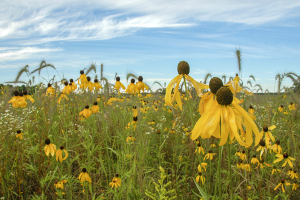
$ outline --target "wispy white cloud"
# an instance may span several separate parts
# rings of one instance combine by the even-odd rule
[[[12,50],[8,48],[9,50],[4,49],[0,50],[0,62],[6,61],[23,59],[31,57],[32,55],[41,53],[50,52],[62,51],[62,49],[60,48],[56,48],[52,49],[48,48],[27,47],[23,48],[20,48]]]
[[[292,17],[299,16],[300,1],[290,0],[285,1],[277,0],[270,0],[260,1],[256,0],[248,2],[235,0],[220,0],[216,1],[200,0],[189,0],[185,1],[179,0],[155,0],[151,1],[143,0],[120,0],[110,1],[106,0],[100,1],[92,0],[87,2],[66,0],[64,1],[54,0],[50,2],[44,1],[37,1],[5,0],[0,9],[0,39],[6,39],[15,38],[28,40],[24,45],[45,43],[53,41],[64,41],[73,40],[77,41],[86,40],[104,40],[131,34],[141,29],[150,28],[177,28],[196,25],[202,22],[218,22],[237,23],[249,25],[259,25],[286,19]],[[219,37],[221,34],[209,34],[199,33],[198,37],[205,38]]]

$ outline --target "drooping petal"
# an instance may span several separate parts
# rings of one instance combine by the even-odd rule
[[[244,119],[246,121],[250,124],[251,128],[255,135],[255,146],[258,145],[259,142],[262,137],[260,134],[260,133],[255,123],[254,122],[245,110],[240,106],[234,102],[233,101],[231,105],[241,114],[241,115]]]
[[[179,78],[181,81],[182,75],[177,75],[176,77],[171,80],[166,89],[165,101],[167,105],[171,105],[172,104],[172,100],[171,93],[174,86],[178,81]]]
[[[230,126],[231,132],[239,143],[241,144],[239,145],[246,146],[246,143],[241,140],[240,136],[237,131],[237,127],[235,123],[235,116],[233,112],[231,107],[227,106],[228,114],[229,112],[228,122]]]
[[[228,139],[229,131],[227,131],[225,126],[228,126],[229,128],[229,124],[226,123],[226,118],[228,115],[226,107],[224,107],[222,108],[221,121],[221,139],[219,145],[219,146],[223,146],[226,142]]]

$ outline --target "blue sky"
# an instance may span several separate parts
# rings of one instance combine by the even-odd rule
[[[177,63],[183,59],[191,65],[190,75],[200,82],[208,72],[215,76],[234,76],[238,69],[235,51],[238,47],[242,53],[242,78],[247,81],[250,75],[254,75],[256,79],[255,84],[261,84],[263,88],[274,92],[275,74],[292,71],[300,75],[300,50],[300,1],[293,0],[266,0],[246,2],[234,0],[188,0],[184,1],[174,0],[156,0],[148,1],[144,0],[86,1],[27,1],[5,0],[0,3],[0,69],[1,83],[14,80],[17,72],[28,63],[30,71],[36,68],[43,59],[55,66],[59,74],[50,68],[42,72],[41,76],[48,80],[55,74],[58,81],[59,75],[69,79],[75,79],[79,77],[79,71],[93,63],[97,63],[99,73],[100,64],[104,63],[104,75],[109,79],[110,83],[114,83],[114,76],[117,72],[123,83],[127,84],[125,78],[126,73],[131,72],[138,76],[142,75],[148,84],[152,85],[153,81],[168,82],[177,75]],[[285,79],[283,84],[290,86],[292,81]],[[22,76],[21,80],[27,80],[26,76]],[[90,76],[95,77],[92,72]]]

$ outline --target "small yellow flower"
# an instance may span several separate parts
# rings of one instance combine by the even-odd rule
[[[260,152],[260,159],[262,159],[262,155],[265,153],[267,153],[268,146],[266,146],[266,144],[264,140],[262,138],[259,143],[260,146],[258,147],[256,151],[259,152]]]
[[[279,112],[283,112],[283,105],[281,105],[278,109]]]
[[[251,167],[250,164],[244,164],[243,169],[249,172],[251,171]]]
[[[282,149],[280,145],[280,141],[278,139],[275,144],[272,146],[273,150],[273,152],[278,153],[276,154],[281,154],[282,153]]]
[[[259,161],[256,157],[256,155],[253,155],[253,159],[252,157],[251,162],[253,164],[259,163]]]
[[[298,183],[293,183],[292,188],[292,190],[297,190],[298,186],[299,187]]]
[[[45,153],[48,157],[49,155],[50,153],[53,157],[56,151],[56,146],[49,141],[51,140],[47,138],[46,140],[45,138],[45,142],[46,146],[44,148]]]
[[[79,113],[79,116],[81,116],[81,115],[85,117],[85,119],[89,118],[92,113],[92,111],[90,110],[88,105],[86,105],[84,110]]]
[[[200,143],[199,144],[198,142],[197,147],[194,153],[198,152],[200,155],[200,153],[204,154],[205,152],[203,147],[202,147]]]
[[[248,112],[253,115],[255,111],[252,106],[251,104],[249,107],[249,108]]]
[[[292,179],[296,178],[297,180],[299,177],[299,176],[296,170],[291,170],[291,171],[290,175]]]
[[[135,140],[135,138],[131,136],[127,137],[126,142],[128,143],[136,141]]]
[[[267,147],[269,147],[270,141],[271,139],[274,143],[275,142],[275,138],[270,131],[276,128],[276,127],[277,126],[273,125],[269,127],[265,126],[264,125],[263,130],[264,131],[260,132],[260,138],[262,139],[265,132],[265,142]]]
[[[288,106],[290,111],[296,110],[295,105],[292,101],[289,106]]]
[[[285,161],[283,165],[282,166],[282,167],[286,166],[287,162],[291,168],[292,167],[293,167],[292,161],[296,160],[295,159],[291,157],[289,157],[287,153],[283,153],[285,154],[276,154],[276,157],[279,157],[273,162],[274,164],[283,160],[284,158],[285,160]]]
[[[86,168],[83,168],[81,173],[80,174],[78,178],[82,184],[85,180],[86,181],[90,183],[92,182],[92,181],[88,173],[87,172]]]
[[[60,161],[61,162],[67,158],[68,157],[68,153],[64,148],[63,146],[60,146],[60,149],[56,151],[56,161]],[[65,153],[65,157],[63,159],[62,155],[62,151],[63,152]]]
[[[264,159],[260,159],[262,160],[259,160],[259,162],[256,168],[255,168],[256,170],[259,166],[261,169],[264,168],[264,165],[270,167],[271,167],[273,166],[269,164],[265,162],[264,163]]]
[[[274,166],[272,170],[272,175],[277,172],[281,173],[282,171],[278,169],[277,170]]]
[[[99,107],[97,102],[94,102],[94,104],[91,109],[91,112],[94,113],[98,113],[99,111]]]
[[[212,160],[214,155],[216,155],[216,153],[212,153],[212,151],[210,151],[205,155],[204,160],[208,159]]]
[[[181,163],[183,161],[183,157],[181,156],[178,157],[178,158]]]
[[[205,178],[202,174],[202,172],[198,172],[198,176],[196,178],[196,182],[199,183],[200,179],[201,181],[204,186],[205,180]]]
[[[215,148],[217,146],[213,143],[211,144],[210,145],[211,148]]]
[[[128,155],[127,153],[126,158],[131,158],[132,157],[129,153]]]
[[[245,150],[243,150],[242,153],[241,152],[239,156],[242,161],[245,160],[246,160],[247,156],[245,152]]]
[[[291,184],[287,182],[283,179],[281,180],[281,184],[280,182],[275,188],[274,191],[277,190],[281,185],[282,187],[282,191],[285,193],[284,185],[288,186],[291,185]]]
[[[20,137],[18,138],[23,139],[23,134],[21,130],[17,130],[17,134],[16,137]]]
[[[113,188],[114,186],[116,188],[121,186],[121,179],[120,179],[118,174],[116,174],[114,178],[113,178],[111,183],[109,183],[109,186]]]
[[[66,180],[61,180],[63,181],[56,182],[54,185],[55,187],[59,189],[60,187],[60,189],[64,189],[64,188],[63,184],[67,182]]]

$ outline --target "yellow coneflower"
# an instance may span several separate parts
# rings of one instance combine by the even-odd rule
[[[285,161],[283,165],[281,166],[283,167],[288,163],[290,167],[293,167],[292,161],[296,160],[295,159],[291,157],[289,157],[287,153],[283,153],[285,154],[276,154],[276,157],[279,157],[273,162],[274,164],[283,160],[284,158],[285,160]]]
[[[21,93],[20,91],[18,100],[19,106],[19,107],[24,108],[27,106],[27,103],[25,98],[22,92]]]
[[[116,174],[114,178],[113,178],[111,183],[109,183],[109,186],[113,188],[114,186],[116,188],[121,186],[121,179],[120,179],[118,174]]]
[[[249,108],[248,112],[253,115],[255,111],[252,106],[251,104],[249,107]]]
[[[19,91],[16,90],[12,93],[14,93],[14,98],[13,96],[9,102],[8,100],[8,103],[12,103],[12,105],[14,108],[19,107],[19,103],[18,98],[19,100]]]
[[[275,138],[270,131],[276,128],[276,127],[277,126],[273,125],[269,127],[265,126],[264,125],[263,130],[264,131],[260,132],[260,138],[258,139],[262,139],[265,132],[265,138],[266,146],[269,147],[270,143],[270,139],[274,142],[275,142]]]
[[[21,130],[17,130],[17,134],[16,137],[20,137],[18,138],[23,139],[23,134]]]
[[[100,88],[102,88],[102,86],[98,81],[98,79],[94,79],[94,81],[93,85],[97,92]]]
[[[249,172],[251,171],[251,167],[250,164],[244,164],[243,169]]]
[[[232,141],[235,138],[241,146],[250,147],[253,141],[252,134],[253,131],[256,136],[256,144],[257,142],[257,137],[259,137],[259,133],[258,129],[256,125],[247,112],[234,101],[232,92],[227,87],[222,87],[217,91],[216,96],[217,102],[212,106],[210,110],[204,113],[197,122],[193,130],[192,129],[191,139],[196,140],[199,136],[203,139],[213,136],[217,138],[221,138],[219,146],[223,146],[227,141],[229,136]],[[239,130],[242,132],[243,127],[239,123],[242,118],[247,129],[246,134],[246,142],[242,141],[242,140],[238,132]],[[237,118],[240,121],[236,121]]]
[[[265,142],[262,138],[259,143],[259,146],[256,151],[259,152],[260,152],[260,159],[262,159],[262,157],[263,153],[267,153],[268,146],[267,148],[266,143]]]
[[[250,190],[251,190],[251,186],[247,185],[247,189]]]
[[[61,101],[63,99],[69,100],[69,99],[64,91],[63,91],[59,98],[57,102],[58,102],[59,105]]]
[[[138,111],[136,106],[133,106],[133,116],[136,117],[138,116]]]
[[[55,182],[54,186],[59,189],[60,187],[60,189],[64,189],[64,188],[63,184],[67,182],[66,180],[61,180],[63,181]]]
[[[90,110],[88,105],[86,105],[84,110],[79,113],[79,116],[81,116],[81,115],[85,117],[86,119],[89,118],[92,113],[92,111]]]
[[[98,113],[99,111],[99,107],[97,102],[94,102],[94,104],[91,109],[91,112],[94,113]]]
[[[236,156],[240,156],[241,154],[239,150],[237,150],[235,154]]]
[[[63,146],[60,146],[60,149],[56,151],[56,161],[62,162],[64,160],[68,157],[68,153],[64,148]],[[62,156],[62,152],[66,153],[65,154],[65,157]]]
[[[292,170],[292,173],[291,171],[290,175],[293,180],[294,178],[298,179],[299,177],[299,176],[296,170]]]
[[[88,75],[86,78],[87,81],[86,82],[81,84],[80,87],[81,88],[87,89],[87,88],[91,91],[93,91],[94,85],[95,84],[91,82],[91,79]]]
[[[299,184],[295,182],[294,184],[293,182],[292,189],[292,190],[296,191],[299,186]]]
[[[282,171],[276,168],[275,167],[274,165],[272,171],[272,176],[273,174],[278,172],[281,173]]]
[[[137,84],[133,84],[135,83],[135,79],[131,79],[131,82],[127,87],[125,91],[126,93],[133,94],[138,93],[138,89],[136,85]]]
[[[30,96],[26,90],[24,90],[23,93],[25,99],[28,100],[29,100],[33,103],[36,101],[32,98],[31,94]]]
[[[70,78],[70,82],[72,91],[75,91],[77,89],[77,85],[72,78],[71,80]]]
[[[284,108],[283,110],[283,105],[281,105],[278,109],[279,112],[283,112]]]
[[[78,178],[82,184],[85,180],[86,181],[90,183],[92,182],[92,181],[88,173],[87,172],[86,168],[83,168],[81,173],[80,174]]]
[[[246,160],[247,156],[245,152],[245,150],[243,150],[240,154],[239,156],[242,161]]]
[[[291,184],[287,182],[283,179],[282,179],[280,183],[275,187],[274,191],[277,190],[281,185],[282,187],[282,191],[285,193],[284,185],[288,186],[292,185]]]
[[[273,152],[278,153],[276,154],[281,154],[282,153],[282,149],[280,145],[280,141],[278,139],[275,144],[272,146]]]
[[[240,160],[237,164],[237,168],[239,169],[243,169],[244,165],[244,163]]]
[[[135,140],[135,138],[131,136],[127,137],[126,142],[128,143],[136,141]]]
[[[141,76],[138,77],[138,83],[137,81],[136,85],[138,89],[138,91],[139,93],[142,89],[143,93],[144,91],[149,89],[147,85],[143,82],[143,77]]]
[[[224,85],[227,86],[228,86],[230,90],[231,90],[235,97],[236,95],[236,94],[243,91],[244,93],[245,91],[245,94],[249,95],[253,95],[253,93],[248,91],[247,90],[242,88],[239,84],[240,78],[239,78],[237,73],[235,77],[231,82],[231,80],[226,84]]]
[[[155,120],[151,121],[153,122],[148,122],[148,125],[155,125]]]
[[[203,162],[198,166],[198,171],[202,171],[201,170],[202,167],[206,173],[206,168],[208,164]],[[199,170],[199,168],[200,168],[200,169]]]
[[[87,79],[86,75],[85,75],[83,70],[81,70],[80,73],[81,74],[78,80],[78,84],[82,85],[80,84],[86,84],[87,83]]]
[[[46,91],[46,95],[49,96],[49,95],[52,96],[55,94],[55,90],[50,83],[48,83],[48,87]]]
[[[212,153],[212,151],[207,151],[209,152],[205,155],[204,160],[208,159],[211,160],[212,160],[214,155],[216,155],[216,153]]]
[[[178,89],[181,81],[183,77],[184,77],[187,82],[194,87],[198,95],[198,96],[202,95],[201,89],[206,89],[209,87],[208,86],[201,83],[197,82],[191,77],[188,75],[190,71],[190,69],[189,64],[185,61],[180,61],[178,64],[177,70],[179,75],[178,75],[174,78],[171,80],[166,89],[165,99],[165,103],[168,105],[172,106],[172,105],[176,98],[176,101],[181,111],[182,109],[182,105],[180,93]],[[172,94],[171,95],[173,89],[174,92],[173,97]]]
[[[68,95],[69,94],[72,92],[72,87],[68,85],[70,84],[66,81],[64,83],[65,86],[63,90],[63,93]]]
[[[296,110],[295,105],[292,101],[289,106],[288,106],[290,111]]]
[[[265,162],[264,163],[264,159],[260,159],[258,164],[256,168],[255,169],[259,168],[257,167],[264,168],[264,165],[270,167],[271,167],[273,166],[269,164]]]
[[[127,129],[131,129],[129,128],[133,127],[133,131],[134,129],[135,131],[138,120],[138,117],[135,117],[134,115],[133,120],[133,121],[128,123],[128,125],[124,128]]]
[[[197,147],[194,153],[197,153],[197,151],[200,155],[200,153],[204,154],[205,153],[204,149],[199,142],[197,145]]]
[[[119,93],[120,91],[120,86],[124,91],[126,88],[120,81],[120,77],[116,77],[116,82],[114,88],[118,90]]]
[[[198,184],[201,179],[201,182],[204,186],[205,181],[205,177],[203,176],[202,172],[198,172],[198,176],[196,177],[196,181]]]
[[[251,158],[251,163],[254,164],[259,163],[259,161],[256,156],[257,155],[253,155],[252,160]]]
[[[211,148],[215,148],[217,146],[213,143],[211,144],[210,145]]]
[[[44,151],[47,156],[49,156],[50,153],[53,157],[56,151],[56,147],[55,145],[51,143],[50,139],[46,138],[45,141],[46,146],[44,147]]]

